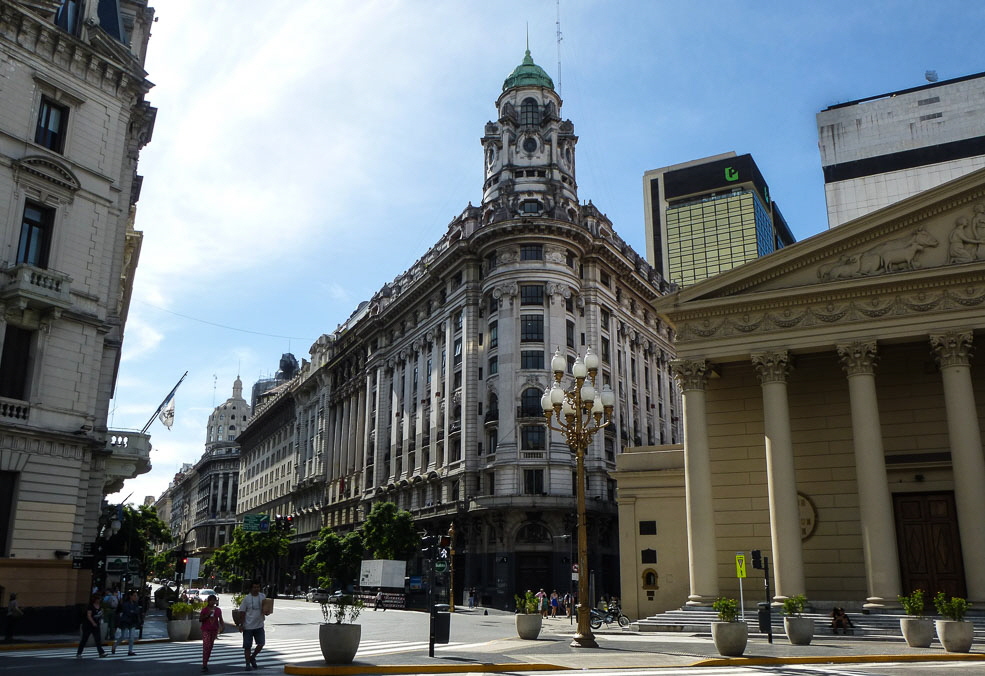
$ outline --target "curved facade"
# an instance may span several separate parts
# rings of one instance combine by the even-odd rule
[[[678,395],[669,373],[670,331],[649,307],[668,288],[658,274],[614,232],[611,222],[591,204],[578,204],[573,123],[560,117],[561,101],[547,77],[536,76],[531,59],[520,76],[510,76],[497,103],[497,122],[487,122],[483,139],[485,179],[482,205],[468,207],[451,222],[445,235],[418,261],[362,305],[337,330],[318,339],[292,385],[258,411],[243,439],[244,456],[255,426],[268,425],[289,398],[295,408],[296,473],[289,498],[302,544],[323,525],[355,529],[374,501],[388,500],[411,512],[423,531],[442,534],[455,524],[454,588],[477,587],[482,603],[511,608],[514,592],[533,587],[568,589],[575,516],[574,456],[560,436],[547,431],[539,398],[551,381],[550,358],[558,348],[570,361],[590,347],[601,357],[600,384],[609,383],[617,395],[613,425],[594,439],[586,460],[591,566],[598,592],[618,593],[615,483],[607,476],[623,446],[679,441]]]

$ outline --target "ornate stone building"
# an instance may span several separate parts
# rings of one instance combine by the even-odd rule
[[[142,236],[133,227],[142,178],[136,174],[139,151],[150,139],[156,112],[144,99],[151,86],[143,67],[153,13],[146,0],[117,0],[98,2],[0,0],[0,219],[0,580],[0,591],[17,591],[21,605],[36,608],[28,615],[49,627],[79,623],[73,604],[84,600],[92,582],[90,559],[82,569],[73,568],[73,556],[84,556],[97,541],[102,497],[120,490],[124,480],[150,470],[148,435],[107,430],[108,404],[114,389],[132,287]]]
[[[589,448],[586,464],[591,566],[599,593],[618,590],[615,485],[608,475],[624,445],[678,442],[678,396],[669,371],[670,331],[649,306],[669,288],[659,275],[614,232],[611,222],[593,205],[578,203],[574,125],[560,116],[561,100],[547,75],[528,54],[503,84],[495,121],[486,123],[483,138],[485,178],[481,205],[468,207],[451,222],[445,235],[419,260],[363,304],[335,331],[316,340],[297,377],[257,412],[243,438],[244,458],[248,452],[246,438],[270,445],[263,466],[293,460],[289,510],[297,516],[299,544],[325,524],[342,530],[356,528],[376,501],[391,501],[412,512],[421,530],[442,534],[455,524],[455,588],[477,587],[484,603],[509,607],[516,591],[532,587],[568,589],[575,507],[574,457],[561,437],[547,431],[539,399],[552,380],[549,369],[555,349],[572,361],[590,347],[601,357],[600,379],[617,393],[614,422]],[[244,466],[241,495],[257,480]],[[244,510],[263,511],[263,501],[246,501]]]
[[[676,328],[677,371],[685,402],[686,530],[677,524],[682,510],[659,507],[661,473],[685,465],[652,450],[649,465],[637,458],[634,500],[625,504],[624,553],[656,547],[657,571],[681,569],[681,554],[660,547],[659,538],[686,537],[690,586],[672,604],[707,604],[721,593],[736,594],[734,553],[760,549],[774,564],[776,600],[800,593],[817,602],[874,609],[895,606],[897,595],[919,588],[985,602],[985,528],[985,458],[982,445],[985,364],[975,350],[985,333],[985,173],[980,170],[842,225],[658,301],[654,308]],[[656,518],[656,534],[636,535],[632,523]],[[648,490],[638,475],[648,471],[653,479]],[[624,585],[624,597],[638,593]]]

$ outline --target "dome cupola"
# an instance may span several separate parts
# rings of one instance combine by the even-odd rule
[[[536,86],[554,89],[553,82],[549,75],[539,66],[534,63],[529,49],[526,49],[525,55],[521,64],[515,68],[511,74],[505,80],[503,86],[503,91],[515,87]]]

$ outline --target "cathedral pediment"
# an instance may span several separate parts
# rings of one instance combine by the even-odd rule
[[[904,321],[914,313],[929,316],[974,307],[985,311],[985,170],[980,170],[815,236],[657,300],[653,306],[676,327],[679,341],[698,340],[805,330],[813,327],[862,323],[891,316]]]

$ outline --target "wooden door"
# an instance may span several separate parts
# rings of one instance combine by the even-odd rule
[[[916,589],[923,589],[928,602],[939,590],[950,596],[966,597],[966,590],[959,533],[953,492],[936,493],[897,494],[893,495],[902,590],[905,595]],[[930,605],[926,611],[932,612],[934,606]]]

